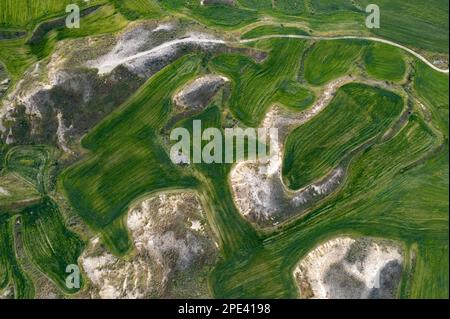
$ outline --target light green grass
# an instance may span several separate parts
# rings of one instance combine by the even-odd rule
[[[233,28],[237,28],[253,22],[256,22],[258,18],[258,12],[256,11],[236,6],[220,5],[212,5],[204,6],[200,5],[200,1],[192,0],[169,0],[160,3],[170,11],[186,13],[203,23],[212,26],[224,28],[228,29]]]
[[[441,270],[449,267],[449,252],[448,241],[437,241],[429,240],[420,246],[419,250],[415,251],[415,262],[413,266],[414,275],[406,293],[407,293],[406,297],[418,299],[424,298],[428,299],[437,298],[448,298],[449,294],[449,273]]]
[[[357,11],[358,9],[353,5],[351,0],[311,0],[313,1],[309,1],[315,13],[320,14],[327,14],[332,13],[338,11]]]
[[[96,11],[84,17],[80,21],[80,25],[83,26],[78,29],[72,29],[64,28],[58,32],[58,40],[62,40],[66,38],[75,38],[93,36],[103,34],[108,34],[117,32],[127,26],[128,22],[121,13],[108,4],[100,8]]]
[[[244,6],[253,9],[268,9],[272,8],[272,0],[238,0],[239,3]]]
[[[50,56],[54,50],[57,42],[69,38],[74,38],[89,37],[104,34],[109,34],[117,32],[124,28],[128,25],[128,20],[123,17],[113,6],[107,5],[101,7],[94,12],[80,19],[80,28],[69,29],[64,26],[55,28],[45,33],[40,40],[30,45],[32,53],[40,59]]]
[[[6,168],[11,172],[17,173],[27,181],[35,186],[38,191],[44,194],[48,188],[47,182],[49,181],[49,177],[52,166],[50,159],[50,148],[43,146],[21,146],[10,149],[6,157]]]
[[[13,81],[18,81],[22,77],[25,72],[33,63],[37,61],[37,57],[33,56],[30,47],[26,45],[26,39],[22,38],[21,39],[5,40],[0,41],[0,61],[2,61],[6,67]]]
[[[177,167],[171,163],[170,159],[159,144],[157,134],[164,124],[171,110],[171,95],[175,90],[198,72],[200,59],[194,56],[188,56],[171,65],[152,78],[127,102],[104,121],[82,140],[82,145],[92,152],[88,159],[71,168],[62,175],[62,185],[73,206],[89,225],[98,230],[103,230],[114,221],[121,219],[135,199],[153,191],[178,187],[180,188],[193,186],[193,179],[185,178]],[[125,253],[129,248],[125,231],[112,227],[104,232],[107,242],[111,243],[111,249],[118,254]],[[126,237],[112,242],[109,237],[117,238],[115,231]],[[115,225],[121,224],[118,220]]]

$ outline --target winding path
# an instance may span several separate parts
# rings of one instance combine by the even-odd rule
[[[250,39],[240,40],[239,43],[243,44],[257,41],[266,39],[281,38],[294,38],[301,39],[324,40],[336,40],[351,39],[364,40],[378,42],[394,46],[401,49],[406,51],[414,56],[419,59],[433,69],[441,73],[449,74],[449,69],[441,69],[437,67],[430,62],[423,56],[409,48],[394,42],[387,40],[375,37],[349,36],[342,36],[330,37],[318,36],[296,35],[267,35],[259,37]]]

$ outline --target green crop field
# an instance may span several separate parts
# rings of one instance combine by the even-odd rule
[[[226,28],[234,28],[242,26],[257,20],[258,14],[255,10],[234,6],[223,5],[219,4],[215,5],[202,6],[199,1],[187,0],[169,0],[167,1],[161,2],[161,5],[168,10],[174,12],[180,11],[184,13],[187,13],[205,24],[223,27]]]
[[[280,11],[288,15],[297,15],[301,14],[305,12],[305,5],[304,1],[300,0],[275,0],[274,3],[275,9]]]
[[[449,152],[448,1],[380,1],[381,28],[369,30],[365,25],[367,0],[247,0],[204,2],[193,0],[130,0],[56,1],[0,0],[0,298],[75,298],[104,297],[107,292],[119,297],[149,296],[166,285],[185,287],[182,280],[199,280],[213,298],[299,298],[299,288],[293,273],[299,262],[317,246],[338,237],[349,236],[394,240],[403,251],[402,275],[395,296],[399,298],[449,298]],[[181,126],[193,135],[193,121],[202,121],[202,128],[259,128],[273,106],[284,118],[273,122],[284,125],[278,163],[272,175],[266,175],[253,163],[244,163],[250,169],[241,181],[236,181],[237,163],[208,163],[174,164],[170,157],[170,130]],[[145,220],[127,219],[130,209],[149,197],[174,192],[188,191],[197,194],[204,212],[200,229],[195,220],[163,234],[150,223],[135,230]],[[339,166],[344,175],[338,186],[302,211],[296,211],[282,222],[268,214],[268,225],[256,222],[251,209],[279,209],[296,190],[312,188]],[[218,253],[209,272],[189,278],[189,257],[200,258],[193,265],[210,258],[194,239],[202,233]],[[66,5],[75,2],[83,11],[79,28],[70,29],[65,26]],[[68,265],[81,267],[81,289],[69,288],[66,284]],[[178,212],[180,203],[161,202],[166,206],[157,213]],[[185,100],[195,99],[192,105],[183,105],[177,97],[187,90]],[[221,75],[216,86],[206,75]],[[128,276],[132,269],[140,272],[137,281]],[[118,65],[113,71],[96,72],[106,67]],[[236,162],[244,161],[247,154],[238,154]],[[182,235],[188,231],[194,235],[183,240]],[[277,176],[283,183],[269,184]],[[255,192],[245,192],[251,182]],[[203,147],[209,143],[204,139],[198,145]],[[145,283],[145,270],[151,277]],[[154,281],[161,273],[162,283]],[[138,212],[146,217],[144,207]]]
[[[20,175],[27,181],[35,186],[40,192],[44,193],[49,186],[45,184],[49,180],[49,176],[51,169],[50,154],[50,150],[44,147],[33,147],[20,147],[11,149],[8,153],[5,163],[7,169]]]
[[[188,187],[194,183],[192,179],[184,178],[178,169],[174,166],[157,141],[156,133],[162,126],[170,111],[170,94],[180,85],[195,75],[198,71],[200,59],[195,57],[190,57],[179,61],[167,68],[156,77],[152,79],[124,105],[84,138],[83,145],[92,152],[93,156],[63,174],[62,183],[70,200],[75,203],[75,207],[91,226],[98,230],[107,229],[104,234],[112,250],[118,253],[124,253],[130,248],[126,232],[121,229],[116,230],[116,225],[120,226],[120,222],[115,223],[111,228],[106,227],[115,220],[119,219],[126,213],[129,206],[136,198],[149,193],[156,189]]]
[[[337,41],[325,41],[317,43],[308,54],[305,60],[305,66],[304,75],[306,80],[310,83],[316,85],[322,85],[329,81],[349,73],[355,68],[356,64],[361,57],[361,53],[363,50],[363,46],[361,41],[335,40]]]
[[[14,288],[14,298],[31,298],[34,294],[34,289],[32,285],[30,285],[29,279],[17,262],[15,251],[14,242],[12,237],[13,231],[13,225],[14,219],[3,216],[0,213],[0,248],[1,246],[0,255],[0,291],[6,288],[10,285]]]
[[[448,53],[449,37],[449,26],[448,22],[449,6],[448,1],[434,0],[423,2],[419,0],[405,1],[395,1],[383,0],[376,3],[379,5],[382,19],[382,27],[372,31],[375,35],[398,41],[404,44],[427,50],[434,50]],[[359,1],[363,7],[372,2],[368,0]]]
[[[272,1],[270,0],[238,0],[238,2],[244,6],[254,9],[265,9],[272,8]]]
[[[346,0],[339,0],[335,1],[331,0],[316,0],[314,1],[310,1],[312,7],[316,13],[328,13],[338,11],[352,10],[356,11],[358,9],[351,3],[354,1]]]

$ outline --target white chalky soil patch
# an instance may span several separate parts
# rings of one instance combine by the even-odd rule
[[[171,194],[160,194],[143,201],[129,212],[127,223],[135,248],[135,254],[131,261],[125,261],[109,254],[105,249],[101,247],[98,239],[92,241],[90,246],[80,260],[87,275],[92,282],[101,298],[141,298],[169,296],[176,297],[181,295],[171,295],[172,279],[181,273],[187,272],[195,279],[195,271],[199,271],[209,263],[215,260],[216,249],[213,241],[203,226],[204,212],[199,200],[194,193],[175,193]],[[198,291],[181,291],[181,293],[194,294]],[[200,289],[201,293],[208,290],[206,286]]]

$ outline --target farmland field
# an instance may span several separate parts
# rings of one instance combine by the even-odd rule
[[[403,107],[401,98],[389,92],[377,91],[359,84],[352,84],[342,87],[337,93],[335,98],[330,104],[325,111],[313,120],[295,130],[288,139],[286,145],[286,154],[283,167],[283,174],[289,187],[295,189],[304,187],[333,169],[349,152],[370,139],[384,132],[400,114]],[[324,123],[329,123],[326,130],[318,138],[316,133],[321,131]]]
[[[368,29],[365,24],[367,0],[287,0],[131,0],[55,1],[0,0],[0,299],[49,298],[192,298],[196,296],[230,299],[352,297],[358,298],[445,299],[449,297],[449,155],[448,1],[380,1],[380,28]],[[66,4],[80,5],[80,28],[66,26]],[[252,150],[271,149],[265,158],[252,157]],[[173,148],[187,141],[182,151]]]
[[[331,80],[339,77],[347,73],[351,73],[351,71],[360,58],[363,46],[359,41],[323,41],[325,42],[320,42],[312,48],[305,60],[305,79],[312,84],[317,85],[321,85]]]

